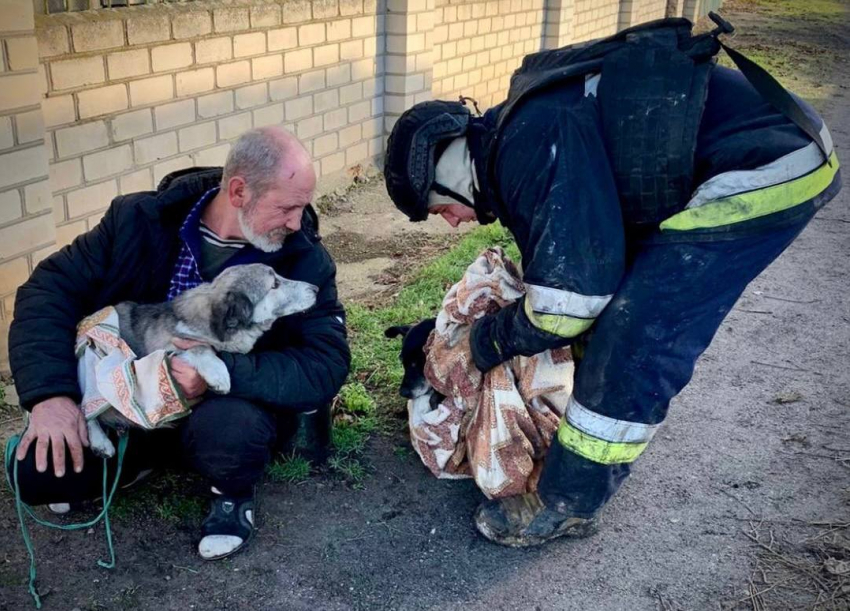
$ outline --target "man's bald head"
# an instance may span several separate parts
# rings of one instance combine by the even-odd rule
[[[222,176],[222,187],[226,189],[231,179],[240,176],[255,197],[261,195],[277,184],[284,182],[290,183],[292,188],[305,191],[312,191],[315,187],[316,179],[311,157],[303,145],[293,134],[279,126],[270,126],[252,130],[245,133],[234,143],[227,157]]]
[[[260,250],[273,252],[281,248],[287,236],[299,230],[304,208],[311,202],[316,184],[316,178],[310,154],[296,137],[281,127],[264,127],[244,133],[234,144],[227,158],[222,177],[221,192],[229,203],[226,214],[238,224],[238,230],[233,230],[236,236],[243,237]]]

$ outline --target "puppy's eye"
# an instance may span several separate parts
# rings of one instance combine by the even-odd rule
[[[276,276],[273,281],[272,290],[277,289],[280,287],[280,282],[278,278]]]

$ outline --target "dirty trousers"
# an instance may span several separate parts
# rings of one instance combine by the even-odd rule
[[[689,383],[697,360],[708,347],[720,325],[748,284],[787,248],[813,216],[813,210],[800,209],[777,227],[738,233],[680,235],[671,241],[660,234],[630,241],[626,273],[618,291],[589,332],[573,348],[578,359],[573,396],[549,450],[538,490],[546,505],[579,517],[591,517],[613,496],[630,472],[630,464],[640,455],[666,416],[670,401]],[[704,397],[705,409],[711,409],[712,397]]]

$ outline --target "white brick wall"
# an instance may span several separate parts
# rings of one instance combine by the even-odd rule
[[[222,165],[233,140],[250,127],[281,124],[297,133],[314,156],[316,170],[326,179],[355,164],[367,163],[383,154],[386,135],[399,114],[414,103],[435,97],[453,99],[462,94],[476,98],[483,109],[504,99],[512,72],[529,52],[613,33],[618,27],[662,16],[669,0],[387,0],[379,11],[377,0],[218,0],[33,17],[32,0],[6,0],[0,7],[0,306],[0,333],[4,338],[14,289],[41,259],[96,224],[114,195],[150,189],[167,173],[190,165]],[[700,12],[703,0],[675,0],[687,14]],[[0,342],[0,372],[6,368],[4,348]]]
[[[510,75],[519,65],[524,55],[541,49],[545,13],[543,0],[498,0],[454,3],[439,1],[435,13],[432,83],[431,87],[435,98],[456,99],[461,95],[472,97],[478,101],[482,110],[502,101],[507,93]]]
[[[39,17],[39,54],[47,79],[43,110],[54,168],[51,188],[57,198],[57,219],[65,242],[73,228],[89,227],[78,223],[76,218],[97,218],[108,201],[87,207],[81,204],[93,195],[151,187],[166,171],[193,163],[221,163],[232,139],[253,126],[285,124],[301,135],[324,171],[338,171],[340,162],[362,163],[370,156],[366,130],[360,127],[383,108],[383,87],[374,84],[384,65],[381,60],[383,17],[376,15],[377,3],[371,0],[291,0],[275,2],[237,0],[232,5],[215,2],[159,8],[143,7],[115,11]],[[351,141],[351,121],[362,137]],[[372,157],[382,152],[374,145]],[[347,128],[346,139],[339,136]],[[334,157],[322,165],[324,157]]]
[[[41,94],[38,70],[39,45],[34,32],[33,6],[30,0],[5,0],[0,6],[0,140],[0,339],[0,371],[7,371],[6,337],[12,314],[14,290],[25,280],[42,255],[55,247],[56,231],[52,208],[53,203],[48,167],[48,152],[44,144],[45,118],[40,109]],[[62,48],[62,40],[52,40],[52,46],[45,47],[48,52]],[[59,107],[53,107],[54,116],[63,112]]]

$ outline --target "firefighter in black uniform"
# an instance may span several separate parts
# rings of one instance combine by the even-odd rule
[[[718,36],[732,28],[714,15],[721,28],[707,35],[692,36],[686,20],[665,20],[636,28],[580,50],[564,49],[529,56],[513,78],[507,101],[476,117],[461,102],[423,102],[404,113],[392,130],[385,168],[388,192],[398,208],[416,222],[438,213],[455,226],[463,221],[500,222],[514,235],[522,256],[526,294],[522,300],[476,322],[469,337],[475,364],[483,372],[517,355],[530,355],[571,344],[578,359],[573,395],[548,453],[537,493],[482,503],[475,516],[477,528],[489,540],[512,546],[535,545],[560,536],[583,536],[594,531],[599,510],[615,493],[664,420],[670,402],[690,380],[696,362],[747,285],[791,243],[815,213],[840,190],[840,175],[829,132],[818,115],[743,56],[727,48],[741,71],[717,67],[713,58],[721,45]]]

